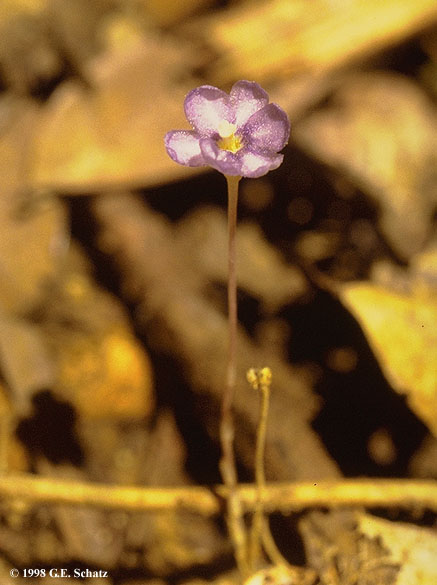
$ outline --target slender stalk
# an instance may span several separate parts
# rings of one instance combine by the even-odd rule
[[[236,375],[237,333],[237,287],[236,264],[236,235],[237,217],[238,189],[240,177],[227,176],[228,196],[228,306],[228,360],[227,365],[226,388],[223,398],[222,409],[222,419],[228,423],[232,424],[232,404],[235,391]]]
[[[254,514],[251,528],[249,546],[249,557],[250,567],[253,571],[257,570],[260,559],[261,544],[268,559],[275,565],[287,567],[291,570],[291,566],[278,549],[271,533],[269,524],[264,512],[264,506],[266,491],[265,469],[264,465],[266,436],[272,374],[270,368],[265,367],[261,369],[250,369],[247,373],[247,379],[254,389],[261,393],[261,405],[257,433],[255,460],[255,491]]]
[[[261,543],[263,536],[263,530],[266,529],[264,521],[263,502],[266,483],[265,478],[264,459],[266,438],[267,422],[270,395],[271,373],[270,368],[265,367],[260,370],[252,369],[247,372],[247,379],[254,389],[261,393],[261,406],[257,431],[255,457],[255,471],[256,493],[255,510],[250,535],[250,565],[253,570],[256,570],[260,555]]]
[[[237,565],[243,577],[248,575],[247,541],[243,518],[241,503],[237,489],[237,476],[234,449],[234,428],[232,408],[236,382],[237,328],[237,288],[236,265],[236,237],[238,190],[239,182],[241,177],[226,176],[228,191],[228,355],[225,390],[223,396],[220,429],[222,456],[220,463],[220,469],[224,483],[228,490],[227,505],[227,519],[229,532],[233,543]]]

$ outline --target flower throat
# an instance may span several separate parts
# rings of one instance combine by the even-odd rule
[[[217,142],[218,148],[234,153],[238,152],[243,146],[243,142],[240,136],[235,135],[236,125],[223,120],[218,126],[218,131],[220,138]]]

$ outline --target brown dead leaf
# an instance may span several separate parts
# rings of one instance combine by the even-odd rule
[[[18,12],[24,11],[33,13],[34,12],[38,13],[44,8],[47,3],[47,0],[3,0],[0,10],[0,19],[7,18],[13,16]]]
[[[238,243],[237,259],[239,278],[239,286],[261,301],[266,311],[275,311],[282,305],[303,294],[305,290],[305,283],[301,272],[295,267],[287,264],[277,251],[267,243],[259,226],[249,221],[239,225],[237,233]],[[190,258],[197,271],[209,280],[227,282],[227,259],[225,254],[217,254],[217,250],[226,250],[227,233],[226,216],[222,211],[211,207],[199,209],[181,221],[177,228],[175,244],[183,256]]]
[[[211,65],[211,77],[220,82],[244,78],[263,80],[267,79],[297,77],[310,73],[317,75],[340,67],[355,59],[364,58],[413,35],[437,20],[437,10],[434,0],[350,0],[346,2],[334,2],[327,0],[265,0],[251,3],[242,2],[209,18],[203,18],[197,31],[219,57]]]
[[[141,551],[145,565],[150,572],[156,576],[163,577],[200,566],[206,566],[218,561],[225,554],[229,552],[229,545],[212,521],[200,516],[179,510],[165,512],[158,514],[134,514],[130,520],[125,535],[125,544],[127,549]],[[190,482],[185,469],[187,452],[175,420],[173,413],[164,410],[159,413],[153,428],[146,429],[147,438],[139,456],[142,468],[139,481],[148,485],[159,486],[185,485]]]
[[[62,562],[56,558],[56,551],[63,551],[58,556],[62,559],[74,559],[88,566],[100,566],[111,570],[118,565],[123,548],[123,536],[125,522],[121,519],[118,523],[111,520],[111,516],[107,511],[85,506],[74,507],[58,503],[46,509],[46,513],[51,522],[51,534],[46,532],[46,539],[43,540],[38,523],[34,523],[35,537],[35,543],[32,551],[33,555],[33,562],[38,563],[54,564]],[[83,471],[68,464],[60,465],[55,465],[42,458],[37,463],[38,472],[43,476],[61,480],[66,479],[81,482],[87,479]]]
[[[65,346],[60,348],[59,373],[59,384],[72,397],[72,401],[81,415],[87,418],[114,417],[119,419],[130,418],[142,418],[149,414],[152,406],[151,391],[151,365],[145,353],[140,348],[134,338],[121,328],[117,327],[103,335],[72,335],[69,340],[65,340]]]
[[[15,412],[15,404],[12,404],[10,391],[5,384],[0,383],[0,448],[2,452],[0,459],[3,471],[14,472],[22,472],[29,471],[30,463],[25,448],[14,433],[11,433]],[[5,367],[2,362],[2,369]],[[4,372],[2,377],[6,377]]]
[[[368,514],[361,513],[357,515],[359,523],[359,528],[362,533],[371,538],[377,538],[389,552],[389,562],[400,564],[400,570],[397,578],[396,585],[434,585],[437,581],[437,531],[399,522],[393,522],[375,517]]]
[[[88,273],[85,258],[76,247],[72,247],[66,261],[63,278],[43,320],[43,325],[46,341],[55,357],[57,365],[56,387],[65,399],[70,400],[82,417],[89,418],[137,419],[146,417],[152,411],[154,402],[151,364],[146,352],[135,338],[124,310],[116,298],[99,288]]]
[[[308,565],[317,571],[320,583],[324,585],[349,585],[353,584],[368,585],[396,585],[398,568],[395,562],[388,560],[383,546],[375,539],[364,536],[357,528],[357,522],[354,511],[348,510],[333,510],[328,512],[312,511],[305,515],[299,522],[299,530],[302,535],[307,558]]]
[[[388,380],[396,391],[407,395],[409,404],[418,417],[426,424],[433,434],[437,437],[437,334],[435,326],[437,319],[437,294],[413,289],[409,292],[400,293],[384,287],[365,282],[345,284],[340,291],[340,298],[360,323],[369,342]]]
[[[171,26],[185,19],[192,14],[199,10],[208,6],[213,1],[209,0],[187,0],[176,2],[173,0],[128,0],[127,4],[143,19],[147,25],[151,19],[159,26]]]
[[[310,569],[305,569],[283,564],[277,564],[275,565],[271,565],[252,574],[244,581],[244,585],[258,585],[261,583],[270,583],[273,585],[313,585],[316,581],[316,573]]]
[[[49,28],[46,12],[51,0],[3,0],[0,4],[0,65],[2,73],[2,80],[7,88],[20,95],[29,95],[41,86],[47,86],[62,73],[63,63],[63,53],[56,48],[52,34],[47,34]]]
[[[32,137],[38,115],[37,109],[29,102],[23,101],[11,106],[8,110],[0,138],[0,306],[5,311],[20,313],[28,310],[41,300],[43,286],[54,279],[61,265],[68,240],[66,225],[65,209],[59,201],[52,199],[34,205],[24,214],[19,212],[27,185],[27,165],[30,155],[28,144]]]
[[[415,256],[412,262],[411,268],[412,268],[414,282],[416,287],[426,290],[433,290],[437,295],[437,240],[434,240],[423,252]]]
[[[186,176],[191,171],[172,162],[164,149],[164,134],[171,129],[188,127],[183,114],[183,100],[190,87],[176,84],[176,79],[189,58],[190,49],[159,38],[137,36],[128,43],[112,46],[99,58],[91,62],[87,71],[87,78],[92,87],[88,89],[76,82],[66,82],[55,91],[45,108],[36,141],[32,172],[32,185],[37,186],[49,186],[54,189],[66,189],[72,192],[82,192],[100,186],[115,184],[150,185]],[[107,34],[112,34],[117,23],[113,22]]]
[[[30,406],[30,400],[34,392],[53,385],[55,378],[54,365],[43,337],[37,327],[21,320],[8,318],[2,315],[0,319],[0,359],[1,371],[8,385],[11,394],[10,399],[16,412],[24,413]]]
[[[376,73],[364,73],[346,79],[336,94],[334,104],[312,115],[295,128],[294,137],[310,153],[340,171],[344,171],[356,184],[377,201],[381,209],[380,226],[391,246],[402,258],[409,258],[422,248],[428,232],[437,196],[437,185],[434,177],[437,121],[433,106],[422,91],[415,84],[399,75]]]

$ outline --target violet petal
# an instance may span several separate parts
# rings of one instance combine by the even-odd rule
[[[249,150],[243,150],[240,155],[240,174],[245,177],[256,178],[264,175],[280,166],[283,160],[284,155],[280,154],[262,154],[253,152]]]
[[[235,83],[232,87],[230,93],[230,102],[235,112],[236,117],[235,120],[237,127],[241,127],[253,114],[268,104],[269,100],[268,94],[255,82],[252,82],[243,80]]]
[[[199,136],[195,131],[175,130],[167,133],[165,137],[165,146],[168,154],[174,161],[180,164],[193,167],[198,166],[203,166],[207,164],[204,159],[200,149],[199,140]]]
[[[204,138],[200,140],[200,146],[205,162],[210,166],[221,172],[222,174],[232,176],[241,176],[241,165],[239,161],[239,158],[236,154],[229,151],[220,149],[214,140],[209,138]]]
[[[262,152],[268,152],[272,153],[280,150],[287,144],[290,132],[290,125],[287,114],[276,104],[270,103],[252,115],[248,120],[242,129],[242,134],[250,145],[250,148]]]
[[[216,133],[220,122],[225,120],[231,123],[234,121],[234,116],[233,111],[230,105],[230,97],[223,91],[210,85],[204,85],[193,90],[185,97],[184,108],[187,119],[199,134],[203,136],[211,136]]]

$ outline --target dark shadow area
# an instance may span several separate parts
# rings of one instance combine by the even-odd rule
[[[84,453],[79,441],[75,427],[77,415],[73,407],[69,403],[55,398],[50,390],[42,390],[32,398],[33,414],[20,422],[17,427],[16,432],[17,437],[26,447],[31,457],[43,456],[51,462],[57,464],[65,462],[78,466],[82,465],[84,461]]]
[[[288,308],[284,312],[292,327],[292,337],[289,347],[290,359],[297,363],[314,362],[321,366],[323,374],[315,389],[323,400],[323,405],[313,423],[314,428],[346,476],[368,475],[391,477],[402,477],[406,475],[409,460],[427,433],[425,425],[412,413],[403,397],[394,392],[387,382],[356,320],[343,307],[340,302],[324,291],[318,291],[312,301],[307,304]],[[368,444],[372,434],[382,428],[390,437],[394,447],[394,458],[385,464],[378,463],[370,457]],[[329,367],[328,356],[330,349],[347,347],[352,349],[357,358],[355,367],[347,371],[336,371]]]

